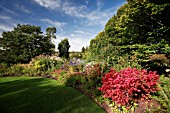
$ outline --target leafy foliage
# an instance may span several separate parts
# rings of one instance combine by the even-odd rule
[[[41,29],[39,26],[23,25],[18,24],[17,27],[14,27],[14,30],[7,32],[3,32],[2,37],[1,39],[0,37],[0,58],[1,56],[0,62],[4,62],[9,64],[22,63],[27,63],[33,58],[38,55],[42,54],[46,54],[50,55],[55,52],[54,51],[55,46],[51,41],[51,37],[47,36],[44,36],[41,31]]]
[[[115,57],[124,56],[125,54],[129,54],[132,50],[136,51],[141,52],[142,47],[141,49],[140,45],[144,47],[146,52],[148,53],[138,53],[143,55],[144,56],[155,53],[160,54],[160,53],[169,54],[170,52],[169,46],[170,42],[169,34],[170,32],[170,25],[168,21],[169,20],[170,20],[169,10],[170,4],[167,0],[163,1],[143,0],[134,0],[136,1],[130,0],[127,1],[129,2],[123,5],[118,9],[117,14],[112,17],[107,23],[105,26],[105,29],[101,32],[93,39],[90,42],[89,50],[90,54],[88,54],[91,59],[98,60],[102,60],[107,61],[108,57]],[[138,48],[129,47],[131,46],[135,46],[138,45]],[[147,52],[150,51],[150,53]]]
[[[28,64],[16,64],[9,67],[1,65],[3,66],[1,70],[0,71],[0,76],[43,76],[50,75],[53,70],[60,69],[63,63],[62,61],[58,60],[52,59],[48,56],[47,56],[42,55],[38,56],[32,59],[30,63]]]
[[[59,57],[67,58],[68,60],[69,56],[69,49],[70,47],[69,42],[67,38],[66,38],[60,42],[58,46],[59,53]]]
[[[54,60],[49,58],[41,57],[43,58],[38,59],[33,62],[32,61],[33,67],[34,68],[38,71],[45,71],[57,69],[61,69],[60,68],[63,62],[61,61]]]
[[[98,89],[101,90],[104,96],[104,97],[113,99],[111,100],[117,103],[115,104],[119,104],[122,106],[128,106],[132,104],[140,101],[140,100],[144,100],[149,98],[150,94],[155,92],[158,90],[158,86],[157,85],[159,80],[159,76],[155,74],[157,73],[155,72],[151,72],[151,70],[148,74],[146,70],[140,70],[129,68],[125,68],[127,69],[124,69],[119,72],[117,72],[113,69],[111,69],[109,73],[106,73],[104,77],[102,79],[102,87]]]

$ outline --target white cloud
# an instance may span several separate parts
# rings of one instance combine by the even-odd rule
[[[2,25],[1,23],[0,28],[0,30],[5,31],[10,31],[14,28],[12,26],[6,25]]]
[[[91,40],[90,36],[86,35],[78,35],[80,36],[76,35],[71,37],[68,35],[64,35],[58,34],[57,37],[58,38],[53,41],[56,46],[56,49],[54,50],[58,51],[58,45],[61,41],[62,40],[65,38],[68,38],[70,46],[71,46],[69,50],[70,52],[73,51],[81,51],[82,47],[86,47],[90,44],[90,40]],[[81,37],[85,37],[86,38],[81,38]]]
[[[22,11],[29,14],[30,13],[32,12],[28,9],[28,8],[23,5],[17,4],[15,4],[16,7]]]
[[[109,9],[104,11],[99,11],[97,10],[93,11],[90,13],[86,15],[87,20],[86,23],[89,27],[90,26],[100,25],[104,26],[108,20],[109,19],[114,15],[114,10],[113,9]]]
[[[52,9],[60,8],[61,4],[61,1],[59,0],[34,0],[35,2],[44,7]]]
[[[0,5],[0,9],[1,8],[5,11],[2,11],[8,14],[11,14],[17,16],[18,16],[18,13],[15,12],[11,10]]]
[[[0,30],[3,31],[10,31],[14,28],[13,27],[17,25],[15,21],[14,23],[14,20],[9,16],[4,15],[0,15],[0,20],[4,21],[4,22],[0,24]]]
[[[41,21],[46,23],[50,25],[51,26],[53,26],[57,28],[61,28],[65,26],[67,24],[63,22],[54,21],[46,18],[47,19],[40,19]]]
[[[87,9],[88,8],[84,5],[76,6],[74,6],[70,3],[69,2],[65,2],[63,5],[62,9],[65,13],[66,14],[72,16],[74,16],[80,18],[85,17],[85,12],[83,11]]]
[[[73,37],[77,35],[76,34],[72,34],[69,36]]]
[[[100,25],[104,27],[108,20],[115,14],[116,14],[117,9],[122,5],[126,3],[127,2],[121,2],[123,3],[116,5],[118,6],[115,6],[112,8],[102,11],[98,10],[98,9],[86,14],[85,18],[87,19],[86,23],[89,27],[90,26]],[[99,1],[98,5],[100,6],[101,3]]]
[[[62,2],[59,0],[33,0],[37,3],[42,6],[50,9],[59,10],[63,12],[68,15],[79,18],[85,19],[86,25],[91,26],[95,26],[99,25],[104,26],[108,20],[110,18],[115,14],[117,9],[126,2],[123,2],[112,8],[102,11],[100,10],[101,6],[102,8],[103,2],[102,0],[97,0],[96,3],[96,4],[98,8],[96,10],[90,11],[87,6],[83,5],[75,6],[77,5],[70,3],[72,2],[66,1],[67,2]],[[86,4],[88,4],[88,1],[85,1]]]
[[[0,15],[0,19],[3,20],[7,20],[11,19],[11,17],[3,15]]]
[[[0,19],[2,22],[0,24],[0,33],[1,35],[3,31],[10,31],[14,29],[14,27],[18,26],[16,25],[20,23],[21,24],[27,24],[22,22],[21,22],[17,20],[16,20],[13,18],[9,16],[3,15],[2,16],[1,14]]]
[[[85,47],[89,45],[90,41],[91,40],[84,38],[86,39],[78,38],[79,37],[75,38],[69,39],[69,42],[71,46],[70,49],[70,51],[81,51],[82,47]]]
[[[72,16],[79,17],[83,17],[86,15],[82,14],[82,12],[83,10],[87,8],[85,5],[75,6],[69,2],[67,1],[63,2],[63,0],[61,3],[61,0],[34,0],[35,2],[41,6],[42,6],[46,8],[54,10],[58,10],[62,11],[66,14]]]
[[[97,2],[97,10],[100,10],[102,6],[102,1],[100,0],[95,1]]]
[[[75,33],[84,34],[85,32],[81,30],[78,30],[74,31]]]

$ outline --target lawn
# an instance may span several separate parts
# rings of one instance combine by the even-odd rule
[[[0,113],[104,113],[106,112],[95,103],[86,96],[81,93],[78,91],[70,87],[65,86],[61,84],[54,80],[45,78],[29,77],[8,77],[4,78],[0,78]]]

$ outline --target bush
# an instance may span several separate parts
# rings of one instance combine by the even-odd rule
[[[3,76],[40,76],[46,74],[46,72],[39,72],[34,68],[30,65],[26,64],[16,64],[12,66],[7,68],[6,71]]]
[[[0,63],[0,77],[6,76],[5,75],[9,67],[5,64],[4,63]]]
[[[44,57],[40,57],[42,58],[37,59],[34,61],[32,63],[35,69],[36,67],[37,71],[45,71],[57,69],[61,69],[60,68],[63,62],[61,61],[54,60],[49,58]]]
[[[135,68],[126,68],[117,73],[114,69],[110,69],[110,72],[105,74],[105,75],[102,79],[102,87],[98,89],[103,93],[104,97],[109,98],[111,98],[117,105],[126,106],[132,105],[132,104],[140,101],[141,100],[147,99],[150,97],[151,93],[158,91],[158,87],[157,84],[159,80],[159,76],[155,74],[157,73],[155,72],[151,72],[151,70],[148,74],[146,70],[138,70]]]
[[[84,84],[85,84],[86,80],[86,79],[85,75],[84,77],[82,73],[76,73],[78,72],[74,73],[71,75],[70,76],[67,80],[66,85],[69,86],[75,87],[79,87]]]
[[[160,77],[161,82],[159,86],[160,88],[160,90],[155,94],[153,98],[154,98],[161,104],[162,108],[161,107],[160,111],[166,111],[164,112],[169,113],[170,111],[170,78],[163,76]]]
[[[101,79],[105,72],[107,72],[108,68],[107,64],[101,63],[92,63],[93,62],[86,64],[86,65],[83,70],[83,72],[74,72],[70,73],[70,75],[67,80],[66,85],[71,86],[78,88],[79,88],[84,91],[84,93],[92,94],[94,96],[99,96],[97,95],[101,94],[99,90],[98,91],[98,87],[101,87]]]
[[[4,64],[0,64],[0,67],[3,67],[1,68],[0,69],[0,76],[45,76],[50,74],[53,70],[60,69],[63,63],[61,60],[56,60],[53,58],[52,58],[49,56],[39,55],[41,56],[38,56],[33,59],[32,60],[29,64],[17,64],[13,65],[10,67],[8,67]]]
[[[64,76],[64,74],[68,73],[64,70],[60,69],[57,70],[53,70],[51,74],[52,74],[52,77],[56,77],[57,79],[62,78],[59,76]]]

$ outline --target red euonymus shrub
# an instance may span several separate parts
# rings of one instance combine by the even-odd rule
[[[130,105],[134,102],[138,102],[141,100],[148,99],[151,93],[153,93],[157,91],[158,89],[157,84],[159,80],[159,76],[155,73],[157,72],[151,72],[151,70],[148,74],[146,70],[139,70],[135,68],[128,68],[124,69],[119,72],[117,72],[113,69],[111,68],[109,73],[106,73],[104,77],[102,79],[102,87],[98,89],[103,93],[104,97],[113,99],[111,100],[117,103],[116,104],[124,106],[126,106]]]

